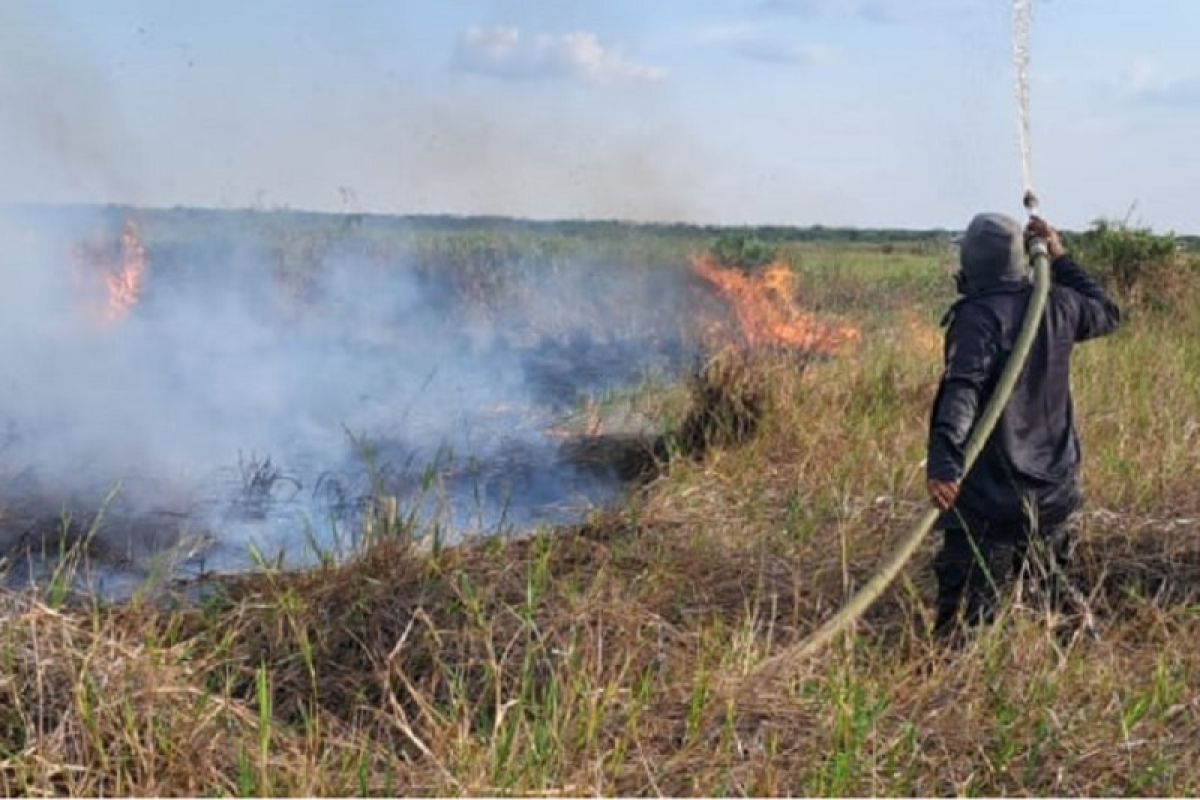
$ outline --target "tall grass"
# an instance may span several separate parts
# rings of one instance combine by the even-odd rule
[[[1197,479],[1200,426],[1200,317],[1190,312],[1139,315],[1119,334],[1078,350],[1074,386],[1085,451],[1088,507],[1078,524],[1079,551],[1071,573],[1096,621],[1096,636],[1018,592],[997,623],[956,649],[930,639],[931,575],[921,559],[843,643],[780,682],[744,685],[755,664],[815,628],[870,574],[880,555],[921,511],[926,417],[939,367],[935,315],[949,298],[939,257],[902,254],[899,290],[881,258],[847,249],[802,255],[800,270],[812,295],[857,317],[868,333],[860,350],[842,359],[805,363],[776,353],[722,374],[767,376],[756,427],[711,443],[702,459],[680,458],[623,506],[570,529],[424,552],[406,535],[373,536],[363,552],[301,573],[270,571],[210,584],[203,601],[157,594],[115,608],[29,594],[0,596],[0,791],[10,794],[945,794],[1194,794],[1200,790],[1200,614],[1200,496]],[[827,284],[820,283],[817,259],[838,261]],[[376,526],[405,528],[387,505]]]

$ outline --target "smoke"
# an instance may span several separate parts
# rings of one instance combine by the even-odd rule
[[[60,186],[64,196],[97,194],[135,202],[139,199],[130,176],[136,175],[136,160],[129,146],[131,129],[126,123],[119,98],[107,77],[75,49],[61,41],[50,4],[0,3],[0,137],[5,143],[5,154],[19,153],[20,157],[3,159],[12,174],[5,176],[9,181]]]
[[[556,104],[506,101],[489,89],[451,100],[429,96],[396,98],[394,107],[404,111],[368,129],[347,134],[360,150],[353,158],[370,162],[375,173],[355,182],[359,195],[369,207],[421,213],[465,213],[557,219],[585,218],[670,221],[718,219],[719,192],[706,166],[717,156],[697,142],[693,131],[660,110],[646,110],[646,124],[621,123],[616,119],[596,119],[591,112],[565,113]],[[396,199],[397,186],[405,189],[402,201]]]
[[[128,25],[92,23],[72,9],[0,3],[0,170],[7,179],[0,187],[0,202],[92,202],[163,206],[345,208],[343,187],[351,187],[361,208],[387,213],[498,214],[547,218],[593,217],[667,221],[721,218],[705,168],[716,157],[696,140],[694,128],[676,110],[661,69],[586,31],[552,34],[521,30],[516,48],[499,52],[484,41],[505,29],[446,39],[444,56],[420,74],[393,53],[394,41],[381,51],[377,39],[340,25],[300,44],[304,15],[283,15],[261,46],[210,36],[208,23],[189,29],[188,16],[145,9],[126,14]],[[256,10],[239,7],[225,23],[225,30],[254,29]],[[494,75],[560,76],[550,96],[537,81],[492,79]]]
[[[88,519],[118,486],[96,544],[109,570],[144,571],[163,548],[211,540],[201,549],[204,568],[240,568],[250,546],[303,563],[310,538],[322,547],[359,526],[369,498],[382,492],[462,533],[568,520],[619,492],[620,482],[604,465],[579,465],[563,454],[556,430],[585,396],[681,365],[687,356],[686,267],[639,269],[604,263],[556,263],[517,275],[505,261],[474,272],[446,269],[407,247],[403,232],[344,222],[331,237],[312,234],[330,221],[256,214],[189,217],[187,211],[137,214],[150,263],[127,313],[106,313],[105,284],[126,212],[88,208],[0,213],[0,559]],[[460,89],[452,98],[371,72],[356,82],[317,51],[294,69],[239,71],[236,57],[200,50],[175,58],[163,33],[174,23],[148,12],[120,41],[96,41],[39,6],[4,5],[0,10],[0,160],[8,180],[0,192],[9,201],[240,205],[256,197],[320,208],[335,192],[366,207],[406,211],[663,218],[693,217],[700,154],[681,129],[663,122],[609,125],[607,112],[573,117],[512,85],[500,93],[478,72],[451,75]],[[664,74],[588,34],[530,38],[515,60],[577,79],[582,88],[653,107],[661,101],[636,95],[637,85],[659,83]]]
[[[150,214],[139,223],[150,257],[140,300],[125,319],[108,323],[97,311],[107,299],[86,272],[98,267],[70,254],[80,241],[116,241],[124,220],[115,212],[87,211],[14,214],[0,229],[4,292],[0,294],[0,454],[5,536],[25,536],[59,510],[94,511],[114,484],[122,487],[103,533],[108,547],[139,558],[128,520],[148,518],[217,540],[208,566],[244,566],[247,546],[288,553],[289,563],[304,562],[306,538],[329,544],[335,528],[353,529],[369,495],[382,490],[426,515],[440,513],[451,527],[479,531],[567,520],[620,490],[612,472],[584,469],[565,458],[553,430],[584,396],[678,367],[687,358],[685,270],[621,268],[580,263],[520,271],[498,263],[478,274],[437,263],[397,243],[409,241],[393,230],[349,231],[319,242],[296,216],[265,230],[266,215],[213,214],[190,222],[186,212]]]
[[[562,421],[585,397],[681,367],[691,351],[687,268],[557,260],[521,272],[509,255],[476,271],[445,269],[385,222],[348,223],[324,238],[311,230],[333,223],[300,215],[138,213],[150,265],[117,313],[105,312],[106,274],[126,220],[121,209],[0,212],[0,559],[45,540],[53,551],[118,489],[94,544],[109,572],[144,572],[165,547],[199,552],[204,568],[244,567],[249,545],[297,563],[356,528],[378,493],[469,534],[568,520],[621,490],[608,466],[576,463],[560,446]],[[0,6],[0,201],[223,206],[282,202],[312,208],[347,206],[407,212],[678,219],[716,216],[716,197],[701,166],[712,163],[661,93],[665,71],[588,32],[518,37],[517,49],[487,56],[466,36],[437,87],[426,87],[388,47],[375,65],[346,29],[321,42],[347,36],[353,59],[333,47],[304,45],[298,18],[283,16],[264,42],[209,35],[177,14],[143,11],[108,25],[42,6],[7,4]],[[532,82],[491,80],[496,73],[558,75],[569,90],[551,104]],[[221,29],[255,29],[242,6]]]

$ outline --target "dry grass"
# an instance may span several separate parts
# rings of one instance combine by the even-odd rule
[[[957,650],[930,642],[928,551],[859,626],[853,639],[784,682],[743,687],[742,680],[763,657],[803,636],[838,607],[920,510],[925,417],[938,367],[925,345],[929,326],[911,315],[874,322],[868,345],[852,358],[798,366],[779,357],[717,369],[702,397],[726,376],[742,398],[723,408],[754,408],[753,423],[725,441],[709,437],[704,459],[679,459],[620,508],[573,529],[422,554],[400,536],[386,537],[349,563],[300,574],[262,573],[210,586],[201,600],[156,599],[118,607],[56,607],[28,595],[3,597],[0,637],[0,789],[10,794],[867,794],[1195,794],[1200,788],[1200,524],[1196,437],[1200,435],[1200,327],[1194,317],[1138,320],[1118,337],[1088,346],[1077,365],[1077,403],[1087,449],[1089,510],[1081,517],[1073,576],[1095,617],[1097,637],[1019,595],[1000,622]]]

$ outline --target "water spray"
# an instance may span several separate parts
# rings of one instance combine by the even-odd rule
[[[831,618],[806,639],[763,662],[747,677],[760,679],[798,665],[816,654],[854,624],[886,590],[908,563],[943,512],[931,507],[916,523],[866,584]],[[1043,316],[1050,285],[1049,251],[1046,243],[1037,237],[1027,243],[1033,270],[1033,289],[1019,333],[985,410],[973,429],[964,452],[964,477],[968,474],[983,449],[1005,408],[1024,366]],[[1014,58],[1017,69],[1017,89],[1022,172],[1024,191],[1022,203],[1029,217],[1038,217],[1040,202],[1032,187],[1029,129],[1028,38],[1031,14],[1031,0],[1014,0]]]

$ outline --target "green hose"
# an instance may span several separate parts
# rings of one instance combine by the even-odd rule
[[[930,509],[924,514],[869,581],[852,597],[840,611],[806,639],[763,662],[750,677],[760,677],[788,665],[803,661],[816,654],[850,626],[880,597],[910,560],[941,514],[937,509]],[[965,449],[964,477],[977,459],[1005,408],[1023,368],[1042,319],[1050,284],[1048,251],[1045,243],[1035,239],[1030,246],[1033,262],[1034,287],[1018,337],[988,404],[973,430]]]

